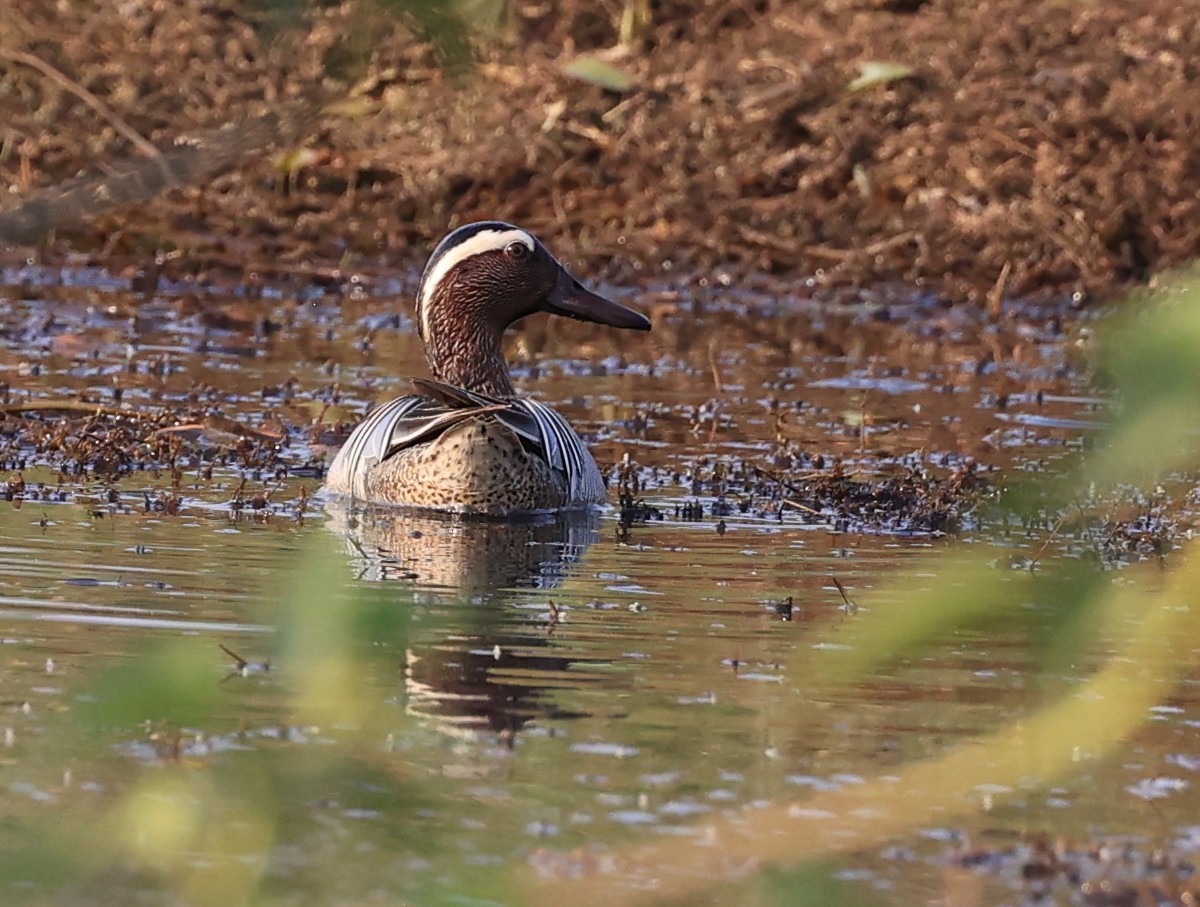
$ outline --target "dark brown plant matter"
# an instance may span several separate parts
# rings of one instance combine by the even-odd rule
[[[464,72],[440,68],[432,45],[364,3],[298,5],[292,22],[271,18],[260,4],[135,0],[126,3],[8,0],[0,43],[0,174],[9,211],[34,192],[82,175],[118,172],[130,162],[161,167],[150,145],[171,152],[174,143],[307,97],[346,101],[315,123],[301,152],[278,158],[267,152],[279,136],[252,135],[241,150],[245,159],[206,171],[201,187],[185,187],[78,222],[61,224],[42,252],[50,260],[73,248],[106,266],[168,252],[177,271],[280,271],[412,263],[450,226],[477,218],[510,218],[539,232],[565,254],[627,282],[641,275],[722,268],[729,279],[814,277],[819,288],[895,284],[995,308],[1006,298],[1039,294],[1105,294],[1200,254],[1200,28],[1192,5],[1164,0],[1119,5],[997,0],[655,3],[620,51],[620,3],[610,13],[593,3],[505,4],[501,22],[473,37],[477,62]],[[599,52],[634,79],[626,92],[571,79],[560,68],[578,54]],[[899,63],[912,73],[853,92],[847,89],[866,63]]]
[[[1097,839],[1074,841],[1030,833],[1015,841],[999,841],[962,848],[949,859],[949,871],[964,869],[991,877],[1006,885],[1022,889],[1027,899],[1024,903],[1060,903],[1059,898],[1066,895],[1068,902],[1096,907],[1154,907],[1195,904],[1200,896],[1200,885],[1195,868],[1194,840],[1154,846],[1125,841]]]
[[[343,438],[319,426],[290,425],[280,419],[251,427],[206,408],[161,408],[141,413],[87,400],[46,400],[0,404],[0,474],[8,478],[0,487],[0,497],[12,501],[74,501],[81,490],[92,496],[97,483],[107,489],[108,504],[121,501],[121,484],[142,476],[166,475],[177,488],[186,476],[211,482],[214,468],[243,475],[242,484],[229,506],[262,510],[269,502],[269,494],[243,495],[248,480],[254,490],[287,477],[322,478],[325,466],[310,453]],[[844,470],[839,463],[789,459],[789,466],[764,468],[767,457],[737,458],[718,456],[684,471],[638,470],[628,464],[611,469],[612,496],[619,505],[622,526],[669,516],[686,522],[731,517],[826,526],[840,532],[952,533],[981,526],[981,511],[996,491],[970,460],[952,470],[932,470],[919,466],[872,462],[870,469],[856,474]],[[55,484],[26,482],[23,470],[47,466],[56,472]],[[176,515],[180,503],[146,497],[143,509]],[[643,494],[654,494],[660,505],[647,504]]]
[[[936,470],[898,461],[872,460],[870,470],[852,471],[821,457],[805,458],[756,456],[749,458],[718,457],[680,471],[638,469],[628,462],[617,469],[616,483],[621,522],[625,525],[667,517],[685,521],[716,520],[718,532],[728,531],[723,518],[751,518],[825,526],[834,531],[945,534],[979,527],[989,501],[995,499],[996,486],[972,460],[961,461],[956,468]],[[671,513],[647,503],[645,496],[681,488],[690,490],[693,499],[674,504]]]

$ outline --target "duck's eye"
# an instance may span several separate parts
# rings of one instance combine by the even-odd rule
[[[524,243],[520,241],[514,241],[507,245],[505,251],[507,256],[514,259],[521,259],[530,252],[528,246]]]

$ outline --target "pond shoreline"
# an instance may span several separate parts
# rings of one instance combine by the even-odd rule
[[[1104,298],[1200,255],[1200,164],[1188,112],[1200,108],[1200,32],[1185,8],[1154,0],[1133,10],[990,0],[965,7],[945,0],[827,4],[816,12],[776,3],[722,6],[700,13],[659,5],[629,31],[581,3],[517,12],[472,34],[476,62],[457,76],[438,64],[437,49],[396,20],[379,20],[337,4],[280,27],[247,5],[223,5],[221,12],[169,5],[59,8],[43,0],[18,0],[12,12],[14,45],[43,69],[6,57],[0,64],[0,114],[10,130],[0,176],[10,188],[4,210],[81,174],[103,174],[140,156],[115,123],[160,148],[305,96],[341,99],[284,158],[268,153],[192,187],[60,228],[35,253],[50,264],[80,252],[97,264],[171,254],[173,269],[195,275],[217,268],[372,269],[412,264],[452,223],[504,218],[534,229],[592,277],[623,283],[699,271],[735,285],[754,278],[831,293],[890,284],[996,311],[1010,298]],[[627,88],[569,77],[561,67],[580,57],[602,61],[630,78]]]

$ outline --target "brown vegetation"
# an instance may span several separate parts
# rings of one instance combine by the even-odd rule
[[[824,288],[893,282],[996,305],[1006,296],[1065,291],[1103,292],[1200,254],[1200,31],[1193,8],[1167,0],[1118,5],[1018,0],[653,3],[621,41],[621,16],[644,4],[506,4],[501,22],[476,38],[477,64],[457,76],[438,66],[433,48],[402,23],[355,3],[319,8],[283,28],[247,4],[138,0],[117,4],[12,0],[0,42],[0,178],[10,187],[8,209],[35,189],[152,153],[130,133],[158,145],[305,97],[353,100],[324,117],[290,175],[268,159],[132,210],[126,208],[59,232],[59,242],[109,255],[176,249],[183,267],[383,263],[418,258],[449,225],[476,218],[505,218],[538,230],[562,250],[627,281],[637,269],[726,267],[732,280],[753,272],[815,277]],[[621,92],[569,77],[560,67],[580,54],[597,52],[634,78]],[[863,63],[903,63],[912,73],[850,92]]]

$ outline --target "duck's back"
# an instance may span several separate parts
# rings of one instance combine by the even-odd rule
[[[600,504],[605,500],[604,480],[586,447],[562,417],[541,403],[529,400],[498,401],[481,397],[474,408],[449,407],[425,397],[405,397],[376,409],[350,436],[331,466],[325,484],[331,492],[374,503],[496,515]]]

